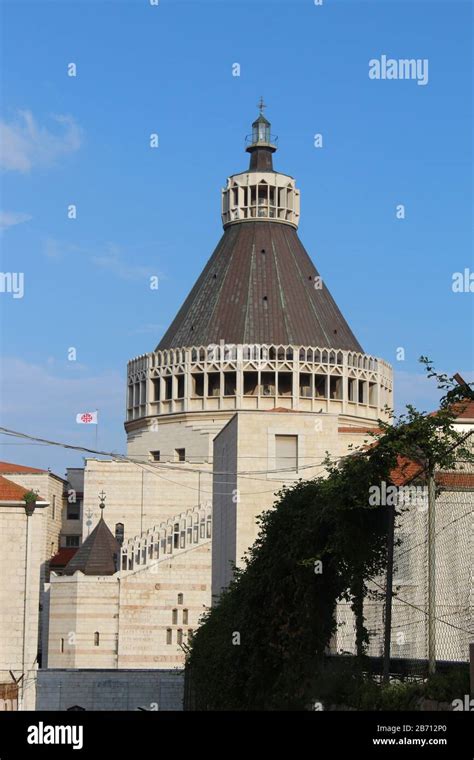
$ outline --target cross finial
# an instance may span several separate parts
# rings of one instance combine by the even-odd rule
[[[104,491],[103,490],[97,495],[99,495],[100,501],[99,506],[101,510],[101,516],[102,516],[104,508],[105,508],[105,503],[106,495]]]
[[[264,104],[263,96],[261,96],[258,105],[258,107],[260,111],[260,114],[263,115],[263,112],[266,107],[267,107],[265,103]]]

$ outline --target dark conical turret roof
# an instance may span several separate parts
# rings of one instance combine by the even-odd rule
[[[72,575],[78,570],[87,575],[113,575],[118,568],[117,559],[120,553],[120,547],[101,515],[100,519],[96,526],[66,566],[63,572],[64,575]]]
[[[222,341],[226,343],[288,344],[363,351],[323,281],[322,288],[315,287],[315,278],[319,278],[319,274],[298,237],[294,224],[263,218],[239,220],[226,225],[224,233],[215,250],[177,315],[155,350],[213,344]],[[253,124],[251,142],[246,149],[251,155],[249,173],[258,172],[273,174],[272,155],[276,148],[271,139],[269,121],[261,114]],[[259,105],[261,112],[264,106],[262,98]]]
[[[363,350],[324,283],[321,289],[315,289],[315,280],[319,274],[292,226],[270,221],[257,220],[228,226],[211,257],[171,325],[157,346],[157,350],[178,347],[208,345],[223,340],[227,343],[288,344],[325,347],[359,351]]]

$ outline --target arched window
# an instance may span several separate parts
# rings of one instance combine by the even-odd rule
[[[178,593],[177,598],[177,603],[179,604],[183,604],[183,593]]]
[[[177,643],[178,645],[182,645],[183,641],[183,633],[182,629],[178,629],[177,634]]]

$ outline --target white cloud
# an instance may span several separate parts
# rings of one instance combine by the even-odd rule
[[[31,111],[19,111],[16,119],[10,122],[0,121],[0,166],[6,170],[28,173],[33,167],[54,165],[58,158],[64,155],[78,150],[82,141],[82,130],[71,116],[65,115],[56,115],[51,117],[60,127],[59,134],[36,122]]]
[[[78,254],[84,259],[88,259],[93,266],[121,279],[126,280],[140,280],[147,279],[153,275],[157,275],[161,281],[163,277],[151,266],[136,265],[128,263],[121,250],[116,244],[108,242],[101,250],[92,251],[86,247],[48,237],[44,244],[44,253],[48,258],[61,259],[70,255]]]
[[[104,254],[97,256],[91,256],[91,262],[97,267],[107,271],[121,279],[126,280],[138,280],[146,278],[156,273],[149,267],[137,265],[130,265],[120,256],[119,249],[116,245],[109,243]]]
[[[20,212],[16,212],[0,211],[0,229],[4,230],[8,228],[25,222],[30,220],[32,216],[28,214]]]

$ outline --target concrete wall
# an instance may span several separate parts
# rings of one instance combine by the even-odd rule
[[[48,668],[116,668],[119,604],[119,586],[117,576],[88,576],[78,571],[72,576],[59,576],[51,575],[49,613]],[[99,632],[99,645],[95,644],[94,635]]]
[[[212,591],[213,599],[228,583],[231,576],[230,563],[241,564],[243,556],[256,539],[259,531],[257,517],[275,503],[275,494],[286,484],[290,485],[300,479],[308,479],[324,474],[323,461],[327,451],[334,459],[346,453],[350,444],[361,445],[364,434],[340,432],[340,427],[346,430],[347,421],[342,427],[340,416],[333,414],[319,414],[286,411],[238,412],[216,438],[214,444],[214,456],[216,464],[216,474],[214,479],[213,516],[213,568]],[[294,472],[276,471],[275,440],[276,435],[298,435],[298,470]],[[221,475],[222,470],[228,474]]]
[[[44,538],[43,561],[46,562],[58,551],[59,545],[59,538],[62,526],[65,504],[64,493],[65,481],[49,472],[42,473],[19,473],[5,474],[8,479],[29,490],[37,491],[42,500],[48,501],[46,530]]]
[[[212,474],[210,465],[207,465],[210,474],[187,471],[190,466],[183,462],[185,469],[181,469],[178,463],[173,470],[155,468],[150,464],[146,468],[132,463],[109,461],[87,460],[85,475],[85,484],[83,518],[83,541],[101,517],[97,494],[103,490],[106,494],[106,504],[104,518],[114,534],[116,523],[120,522],[124,524],[125,539],[131,538],[199,503],[204,504],[212,499]],[[89,510],[92,514],[90,527],[86,525]]]
[[[184,687],[184,672],[179,670],[75,670],[38,670],[37,709],[48,711],[56,710],[64,711],[74,706],[79,706],[89,710],[133,711],[140,707],[149,710],[182,710]]]
[[[207,542],[129,574],[122,574],[120,585],[119,650],[118,668],[130,667],[139,668],[159,667],[164,668],[184,665],[185,652],[178,642],[178,631],[182,631],[182,642],[184,646],[188,643],[191,631],[195,630],[203,613],[211,606],[211,540]],[[171,630],[171,643],[167,642],[167,630]],[[173,610],[176,610],[177,621],[173,622]],[[178,603],[178,594],[183,594],[183,601]],[[187,610],[187,623],[184,617]]]
[[[2,541],[0,556],[0,683],[11,683],[10,669],[17,680],[24,673],[23,681],[25,688],[20,690],[20,706],[24,709],[34,709],[34,681],[37,665],[40,593],[40,576],[44,553],[47,518],[46,508],[37,507],[32,516],[27,518],[23,506],[0,506],[0,534]],[[28,519],[28,548],[26,547],[27,529]],[[28,556],[28,567],[26,570],[26,552]]]
[[[78,571],[72,576],[51,576],[49,595],[49,628],[48,669],[81,668],[113,669],[134,668],[184,667],[185,647],[198,624],[201,616],[211,605],[211,539],[196,546],[131,571],[124,571],[111,576],[87,576]],[[99,645],[95,644],[94,635],[99,632]],[[178,641],[178,631],[182,631],[182,642]],[[182,594],[182,601],[178,601],[178,594]],[[172,618],[176,609],[176,621]],[[171,631],[171,642],[167,639]]]

